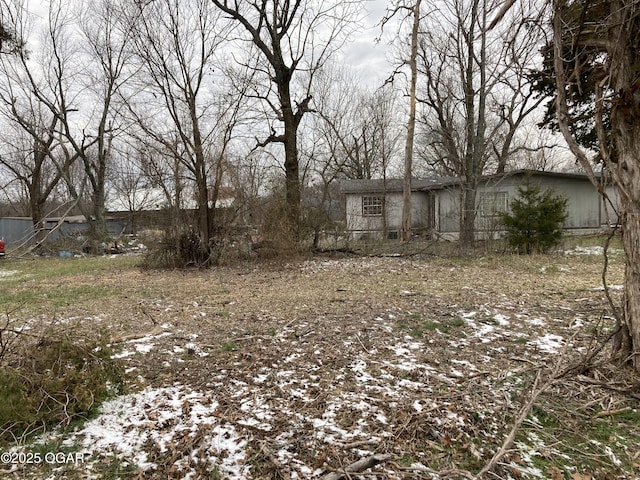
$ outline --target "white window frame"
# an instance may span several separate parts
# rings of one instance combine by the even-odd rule
[[[496,217],[501,213],[507,211],[508,205],[508,196],[507,192],[502,191],[500,192],[488,192],[480,193],[478,208],[479,214],[483,217]]]
[[[362,216],[367,217],[375,217],[382,216],[383,212],[384,204],[384,200],[383,196],[377,195],[368,195],[362,197]]]

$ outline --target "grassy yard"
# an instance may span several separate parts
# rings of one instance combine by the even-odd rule
[[[17,260],[7,259],[0,265],[3,341],[11,337],[10,347],[0,360],[9,364],[20,343],[35,351],[42,346],[42,334],[101,345],[102,353],[123,372],[126,385],[85,419],[49,431],[46,436],[26,437],[19,447],[5,441],[2,453],[48,455],[56,462],[6,462],[0,465],[0,475],[21,478],[318,478],[372,455],[384,455],[381,462],[351,479],[460,478],[480,472],[500,448],[521,413],[523,419],[510,446],[485,478],[628,479],[640,478],[640,378],[633,372],[609,364],[607,347],[591,356],[615,326],[601,284],[602,255],[593,241],[586,245],[567,244],[561,253],[535,256],[483,255],[459,257],[434,254],[431,245],[417,245],[403,256],[390,256],[389,247],[362,255],[324,256],[226,266],[206,270],[160,271],[139,269],[139,257],[119,256],[90,258]],[[620,296],[624,258],[615,244],[608,277],[613,297]]]

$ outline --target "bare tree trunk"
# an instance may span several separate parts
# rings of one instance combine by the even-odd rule
[[[203,144],[196,111],[195,103],[195,99],[191,98],[189,102],[189,107],[191,111],[191,120],[193,132],[193,142],[195,162],[195,172],[196,188],[198,195],[199,235],[202,247],[208,250],[209,248],[211,232],[209,198],[209,192],[206,163],[203,148]]]
[[[613,356],[621,363],[631,362],[636,370],[640,370],[640,213],[637,200],[631,205],[622,205],[623,213],[622,217],[623,243],[626,256],[624,294],[622,313],[622,321],[619,326],[620,330],[617,337]]]
[[[285,153],[284,167],[285,173],[285,195],[287,222],[287,228],[291,235],[291,240],[293,245],[297,245],[299,238],[299,234],[301,205],[300,179],[298,153],[298,127],[300,121],[293,110],[289,83],[279,85],[280,97],[283,113],[283,120],[284,126],[283,141]]]
[[[459,244],[462,249],[466,249],[473,248],[475,241],[475,229],[476,207],[476,202],[477,186],[474,178],[471,181],[465,180],[462,185],[461,215]]]
[[[636,370],[640,370],[640,86],[637,79],[637,67],[640,57],[637,47],[637,37],[640,33],[638,25],[636,2],[612,1],[609,35],[608,40],[611,66],[612,90],[618,94],[613,103],[611,118],[613,136],[618,155],[617,162],[610,162],[610,169],[621,199],[623,243],[626,255],[623,315],[621,333],[622,337],[620,359],[630,361]]]
[[[620,330],[619,349],[616,355],[620,361],[630,361],[636,369],[640,371],[640,163],[640,123],[632,108],[628,112],[622,104],[612,113],[612,122],[614,126],[614,136],[618,153],[618,161],[611,173],[621,198],[622,224],[622,238],[626,259],[622,325]],[[633,74],[626,75],[632,67],[633,63],[626,64],[627,61],[635,62],[634,57],[630,55],[620,59],[622,67],[626,72],[619,72],[616,91],[627,92],[633,83]],[[635,105],[636,113],[640,102],[640,94],[635,90],[635,99],[631,100]]]
[[[467,55],[465,66],[463,90],[465,95],[466,131],[466,150],[464,158],[464,175],[462,185],[463,195],[459,241],[461,249],[465,250],[473,247],[475,243],[476,192],[478,180],[482,174],[484,163],[485,122],[486,96],[486,69],[485,34],[480,35],[482,44],[479,54],[475,51],[473,43],[479,12],[479,0],[474,0],[471,7],[467,47]],[[475,67],[477,60],[480,72],[479,84],[478,88],[473,84],[476,80]],[[478,101],[477,114],[476,113],[476,96]]]
[[[605,77],[613,94],[611,114],[611,129],[616,155],[615,161],[611,159],[602,138],[599,139],[603,157],[620,197],[622,233],[624,249],[626,255],[624,297],[618,335],[614,347],[614,358],[623,363],[631,363],[636,370],[640,370],[640,132],[640,87],[637,81],[637,71],[635,67],[640,60],[636,44],[639,32],[635,2],[611,1],[608,18],[606,18],[607,36],[602,52],[609,56],[609,72]],[[560,12],[567,2],[560,0],[553,2],[554,54],[554,67],[557,90],[556,107],[559,127],[572,152],[586,171],[591,181],[602,194],[602,187],[595,175],[590,160],[581,148],[570,130],[570,117],[566,95],[567,83],[563,55],[563,20]],[[596,123],[601,123],[601,111],[598,107]]]
[[[409,63],[411,72],[410,85],[410,106],[405,149],[404,166],[403,199],[402,228],[401,241],[409,241],[411,238],[411,229],[412,225],[411,210],[412,169],[416,116],[416,100],[417,66],[418,40],[420,20],[420,12],[421,0],[417,0],[413,9],[413,23],[411,41],[411,54]]]

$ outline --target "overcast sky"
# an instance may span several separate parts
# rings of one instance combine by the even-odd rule
[[[380,42],[375,41],[381,37],[380,23],[385,14],[389,0],[363,0],[364,8],[362,27],[344,47],[341,52],[346,63],[353,66],[355,70],[361,74],[363,81],[373,86],[379,86],[389,75],[393,67],[388,58],[389,42],[396,32],[395,27],[391,26],[385,29],[384,35]],[[47,21],[49,0],[32,0],[28,2],[28,7],[31,12],[37,15],[41,21]],[[32,44],[37,41],[35,36],[28,41]]]
[[[372,85],[380,85],[389,75],[392,69],[388,56],[388,44],[395,31],[394,27],[386,28],[382,40],[375,42],[381,35],[380,23],[386,12],[387,0],[367,0],[365,4],[366,14],[362,30],[354,35],[352,41],[346,45],[343,53],[345,62],[351,65],[362,74],[363,80]]]

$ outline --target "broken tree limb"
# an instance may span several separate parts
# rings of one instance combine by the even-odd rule
[[[332,472],[322,477],[322,480],[340,480],[350,473],[356,473],[361,472],[379,464],[387,461],[392,458],[392,454],[376,454],[371,456],[361,459],[349,465],[340,472]]]
[[[158,326],[153,329],[149,331],[141,333],[136,333],[126,334],[114,337],[110,339],[109,344],[115,344],[122,343],[140,339],[149,336],[154,336],[167,331],[166,329],[161,326]]]

